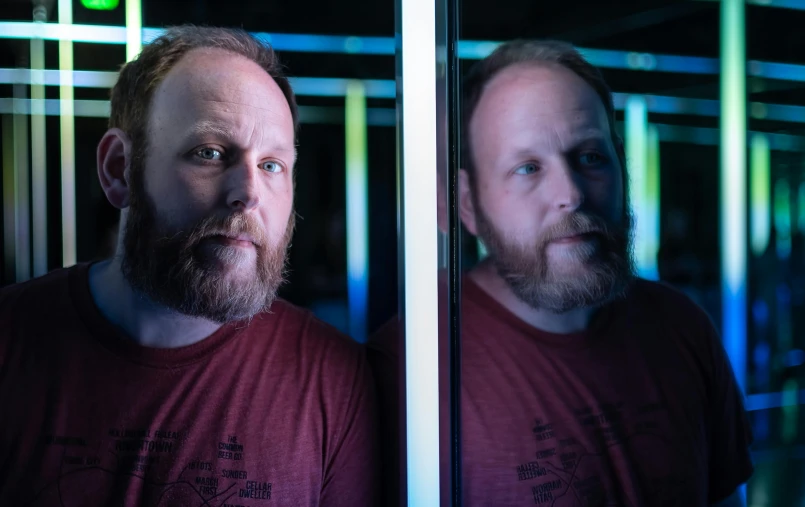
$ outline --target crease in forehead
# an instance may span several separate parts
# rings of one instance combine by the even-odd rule
[[[289,109],[286,97],[274,79],[260,65],[244,56],[227,50],[216,48],[196,48],[185,55],[168,74],[159,88],[158,93],[172,95],[176,100],[190,104],[200,101],[218,104],[225,107],[229,105],[245,106],[280,113],[279,108],[269,106],[274,102],[282,103]]]
[[[610,128],[608,116],[603,102],[597,92],[579,76],[567,69],[557,66],[545,67],[531,64],[503,70],[485,91],[478,109],[481,114],[472,119],[477,127],[485,128],[479,120],[481,116],[497,128],[505,125],[507,130],[549,131],[564,137],[577,137],[608,136]]]
[[[152,110],[151,123],[173,128],[181,128],[187,138],[195,136],[201,138],[216,137],[234,141],[241,137],[259,132],[270,134],[266,144],[295,153],[292,116],[286,98],[277,84],[260,66],[244,57],[221,50],[209,53],[194,49],[171,72],[178,71],[163,82],[154,103],[157,107]],[[288,127],[288,136],[281,134],[272,127]],[[207,56],[219,61],[203,61]],[[207,72],[209,67],[213,67],[213,72]]]
[[[596,90],[583,78],[570,69],[555,62],[517,62],[502,69],[485,85],[481,98],[481,102],[492,99],[496,102],[505,101],[513,98],[511,93],[501,93],[502,89],[510,92],[514,89],[519,97],[538,102],[547,110],[552,110],[559,105],[558,102],[568,105],[571,109],[600,109],[605,112],[603,101]],[[563,100],[557,102],[557,96]]]

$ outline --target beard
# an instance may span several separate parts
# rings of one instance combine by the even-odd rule
[[[568,215],[530,242],[505,236],[493,226],[476,201],[475,205],[478,234],[488,250],[490,259],[498,272],[519,299],[535,309],[544,309],[554,313],[564,313],[571,310],[601,306],[624,295],[634,276],[634,263],[632,249],[632,214],[626,211],[621,224],[613,224],[598,216],[578,211]],[[555,239],[585,233],[585,241],[581,244],[569,246],[560,258],[550,258],[548,248]]]
[[[269,309],[276,297],[277,291],[284,281],[287,251],[294,230],[295,216],[292,212],[284,235],[278,243],[271,244],[264,231],[252,217],[240,212],[233,213],[225,217],[213,216],[207,217],[181,230],[169,230],[159,218],[155,205],[145,190],[142,167],[136,167],[132,161],[130,204],[123,239],[122,273],[133,289],[153,301],[184,315],[204,318],[221,324],[251,318],[258,313]],[[225,246],[215,241],[216,237],[233,236],[247,233],[254,241],[254,253],[238,247]]]

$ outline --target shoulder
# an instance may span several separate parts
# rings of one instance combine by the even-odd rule
[[[363,351],[361,346],[354,340],[314,315],[310,310],[297,306],[283,299],[277,299],[268,312],[259,315],[254,318],[253,328],[261,329],[277,339],[281,340],[297,354],[315,362],[334,366],[349,365],[353,367],[363,360]]]
[[[76,266],[69,268],[57,269],[45,275],[23,282],[10,285],[0,288],[0,315],[16,314],[20,310],[36,307],[40,311],[45,307],[45,303],[57,299],[65,300],[69,298],[69,280],[73,272],[82,268],[84,266]]]
[[[399,353],[399,348],[401,340],[400,332],[401,328],[399,316],[394,316],[369,337],[367,344],[367,350],[371,359],[373,356],[396,357]]]
[[[718,377],[724,366],[728,361],[718,330],[710,315],[689,297],[680,291],[666,284],[642,280],[638,280],[633,288],[632,293],[628,296],[630,313],[628,317],[630,325],[642,325],[644,330],[673,346],[678,351],[707,378]]]
[[[63,322],[63,317],[69,310],[69,282],[70,274],[75,268],[56,270],[43,276],[24,282],[0,288],[0,369],[14,357],[26,350],[43,350],[43,343],[51,339],[51,335],[41,331],[60,326]]]
[[[667,325],[673,328],[679,326],[696,328],[700,327],[708,331],[713,328],[712,320],[705,310],[684,293],[677,289],[663,282],[656,282],[638,278],[633,284],[627,296],[628,308],[636,310],[642,315],[660,320],[655,323]]]

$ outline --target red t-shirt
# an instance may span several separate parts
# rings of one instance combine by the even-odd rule
[[[515,316],[468,278],[463,279],[461,400],[464,506],[529,506],[557,507],[640,506],[701,507],[725,498],[752,475],[753,467],[748,448],[752,438],[741,396],[723,347],[707,315],[683,295],[663,285],[637,280],[626,299],[602,309],[587,332],[561,335],[540,331]],[[390,433],[399,427],[398,326],[393,320],[370,341],[370,361],[378,378],[382,424]],[[399,492],[398,447],[386,445],[384,478],[387,502]],[[442,424],[442,459],[450,453]],[[442,378],[441,400],[447,400],[446,381]],[[450,485],[442,481],[443,499]]]
[[[277,300],[269,313],[258,314],[249,322],[229,323],[202,341],[182,348],[145,348],[128,339],[98,312],[88,288],[88,265],[81,265],[0,290],[0,506],[144,506],[372,506],[376,480],[374,394],[370,372],[360,345],[287,302]]]

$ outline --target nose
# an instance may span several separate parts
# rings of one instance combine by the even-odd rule
[[[228,186],[227,195],[227,205],[232,209],[243,212],[257,208],[260,203],[260,181],[256,162],[254,163],[245,160],[229,168]]]
[[[568,212],[577,210],[583,203],[585,198],[582,181],[582,176],[567,163],[563,162],[556,164],[552,172],[552,181],[549,190],[553,196],[553,205],[559,210]]]

